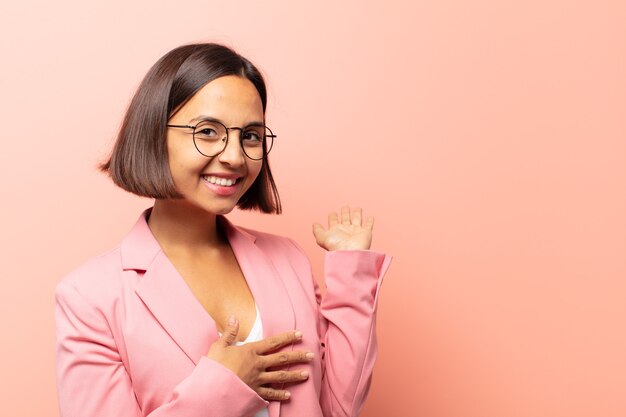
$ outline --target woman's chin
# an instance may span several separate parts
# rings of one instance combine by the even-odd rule
[[[236,208],[233,206],[231,207],[211,210],[207,210],[211,213],[217,215],[224,215],[228,214],[234,210],[232,209]]]

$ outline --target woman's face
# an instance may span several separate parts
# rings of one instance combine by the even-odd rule
[[[237,202],[253,183],[262,168],[262,160],[250,160],[243,152],[240,140],[241,131],[237,129],[230,129],[228,143],[223,152],[213,157],[206,157],[197,150],[193,142],[192,129],[176,128],[167,129],[167,145],[170,169],[176,189],[184,196],[185,201],[214,214],[227,214],[235,207]],[[217,78],[204,86],[169,120],[167,124],[182,125],[196,125],[199,118],[208,117],[219,120],[227,127],[242,127],[252,123],[264,123],[264,115],[260,95],[252,83],[246,78],[230,75]],[[237,182],[231,186],[210,183],[216,179],[209,177],[237,178]]]

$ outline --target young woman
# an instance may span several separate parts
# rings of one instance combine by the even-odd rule
[[[328,228],[316,222],[312,230],[318,244],[326,250],[324,275],[327,291],[322,298],[306,255],[293,239],[233,225],[224,215],[236,208],[281,214],[280,202],[267,157],[277,137],[265,123],[266,89],[262,76],[251,62],[225,46],[208,43],[181,46],[167,53],[150,69],[131,102],[110,158],[101,167],[119,187],[135,194],[156,199],[153,206],[142,212],[133,228],[114,249],[84,263],[69,274],[56,286],[57,376],[58,397],[62,417],[123,417],[356,416],[363,404],[370,385],[376,353],[375,320],[378,290],[392,257],[370,250],[374,218],[362,219],[362,209],[343,207],[339,216],[333,212],[328,215]]]

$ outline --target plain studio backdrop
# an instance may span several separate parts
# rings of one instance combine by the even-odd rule
[[[116,245],[152,201],[125,194],[94,168],[110,149],[132,94],[151,65],[168,50],[185,43],[216,40],[234,48],[259,66],[270,85],[267,122],[278,136],[270,160],[285,208],[282,217],[234,211],[228,217],[237,224],[293,237],[304,247],[321,276],[323,250],[316,245],[310,227],[344,204],[357,205],[376,218],[372,248],[394,256],[379,299],[378,330],[380,353],[363,416],[486,417],[623,417],[626,413],[626,5],[623,1],[419,0],[413,1],[112,1],[5,2],[0,6],[1,224],[2,289],[0,296],[2,414],[8,416],[58,416],[54,376],[54,286],[70,269]]]

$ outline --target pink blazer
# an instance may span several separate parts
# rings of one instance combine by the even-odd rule
[[[286,402],[265,401],[228,369],[205,356],[210,346],[219,337],[215,322],[204,309],[160,247],[147,225],[148,207],[120,244],[110,251],[86,262],[67,275],[56,287],[56,375],[61,417],[230,417],[251,416],[269,404],[269,416],[357,416],[368,392],[376,356],[375,319],[379,288],[392,257],[372,250],[339,250],[325,253],[324,275],[327,289],[323,299],[312,275],[310,262],[302,249],[292,239],[233,225],[225,216],[217,216],[225,229],[234,253],[260,311],[264,337],[295,329],[303,331],[303,341],[283,349],[311,350],[316,356],[310,364],[291,365],[296,369],[308,369],[310,377],[307,381],[289,386],[292,397]]]

